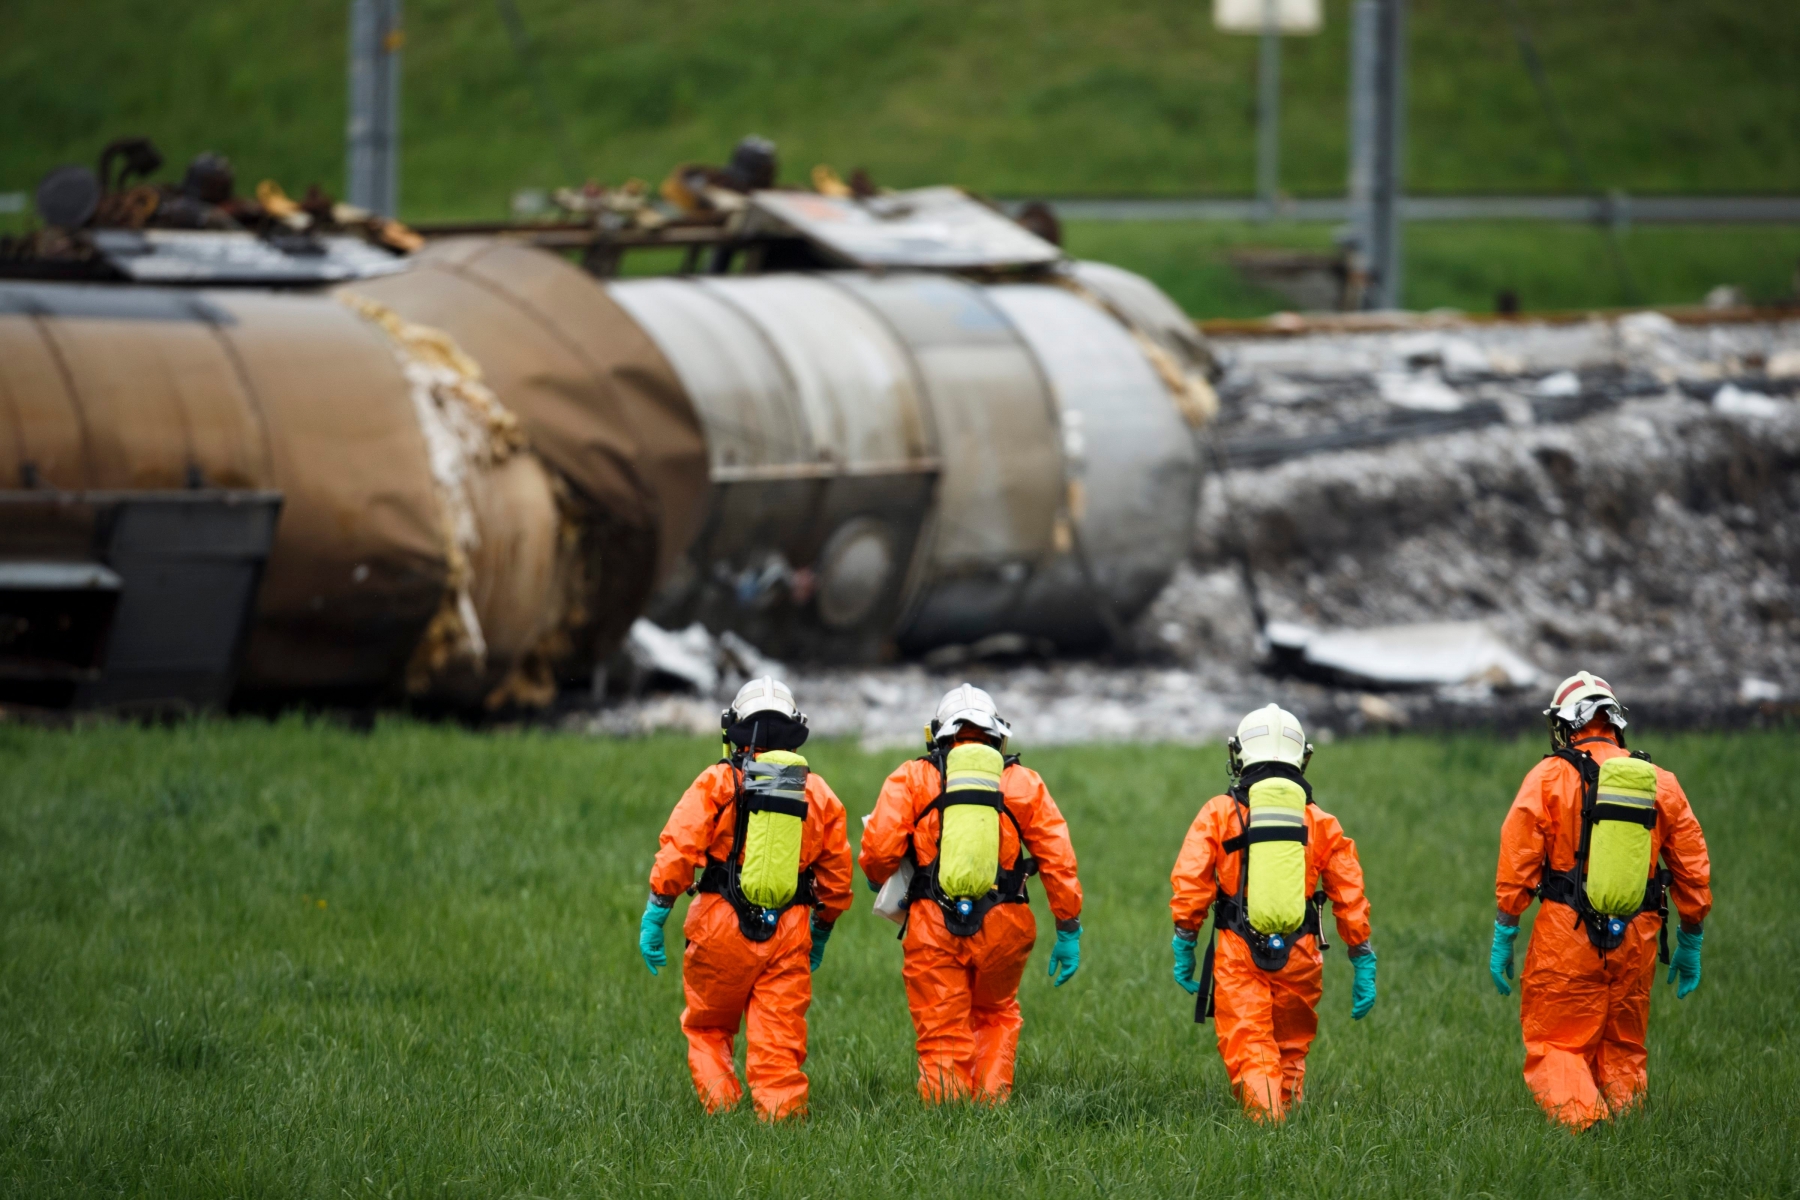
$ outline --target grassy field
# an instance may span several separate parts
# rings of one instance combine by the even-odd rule
[[[1321,750],[1313,771],[1322,799],[1358,838],[1370,880],[1384,992],[1372,1017],[1351,1023],[1347,966],[1333,953],[1306,1106],[1284,1130],[1257,1129],[1235,1112],[1211,1038],[1168,977],[1166,874],[1187,822],[1223,772],[1219,750],[1118,747],[1030,752],[1069,813],[1089,895],[1082,974],[1058,992],[1043,980],[1044,937],[1022,991],[1027,1022],[1014,1101],[1002,1109],[924,1110],[917,1101],[893,929],[859,902],[831,944],[812,1010],[813,1117],[808,1124],[763,1128],[746,1112],[703,1120],[684,1073],[678,973],[651,978],[635,955],[635,931],[656,832],[680,788],[715,752],[698,740],[612,742],[383,722],[371,736],[292,720],[58,733],[0,729],[0,1189],[10,1195],[281,1196],[709,1195],[1096,1195],[1793,1196],[1800,1187],[1795,995],[1800,991],[1800,934],[1787,918],[1800,840],[1792,815],[1800,753],[1791,734],[1643,737],[1686,781],[1713,846],[1718,896],[1702,989],[1683,1003],[1656,987],[1649,1101],[1643,1112],[1577,1139],[1548,1127],[1525,1092],[1514,1004],[1495,996],[1484,974],[1496,830],[1514,785],[1540,748],[1478,737],[1341,742]],[[892,759],[833,743],[808,749],[854,815],[864,812]]]
[[[1206,4],[1172,0],[806,0],[755,6],[712,0],[647,5],[619,0],[519,0],[563,134],[547,121],[491,1],[409,0],[404,70],[403,215],[413,219],[501,216],[513,188],[569,183],[571,174],[658,179],[680,160],[718,161],[736,138],[754,129],[778,141],[791,179],[820,161],[867,166],[881,181],[902,186],[949,181],[996,194],[1231,194],[1253,188],[1255,38],[1216,33]],[[0,191],[27,188],[59,161],[91,161],[111,136],[149,133],[178,165],[203,148],[229,154],[248,182],[275,175],[295,194],[313,179],[337,189],[343,173],[346,18],[343,0],[277,5],[174,5],[148,0],[18,0],[0,16],[0,90],[8,99],[0,151]],[[1641,191],[1800,191],[1800,89],[1790,86],[1800,33],[1787,0],[1520,0],[1519,4],[1598,186]],[[1413,0],[1411,11],[1410,185],[1417,191],[1565,191],[1578,184],[1531,87],[1500,0]],[[1289,40],[1284,60],[1284,184],[1297,195],[1343,190],[1348,0],[1327,0],[1323,35]]]

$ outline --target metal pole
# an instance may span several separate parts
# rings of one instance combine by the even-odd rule
[[[1355,0],[1352,11],[1349,122],[1350,153],[1347,184],[1349,276],[1346,299],[1349,306],[1368,310],[1398,308],[1404,303],[1401,211],[1404,200],[1405,84],[1405,0]]]
[[[352,0],[350,11],[349,52],[349,99],[347,129],[347,200],[352,204],[390,217],[398,214],[399,93],[403,34],[401,0]]]
[[[1280,85],[1280,41],[1278,0],[1263,0],[1262,9],[1263,18],[1259,70],[1257,193],[1266,220],[1272,218],[1276,211],[1279,175]]]
[[[1401,207],[1403,203],[1406,89],[1406,0],[1379,0],[1376,36],[1373,139],[1373,179],[1370,228],[1371,285],[1364,301],[1364,308],[1400,308],[1404,302]]]
[[[1348,119],[1347,226],[1343,242],[1348,261],[1344,308],[1355,310],[1363,308],[1369,295],[1374,241],[1375,119],[1376,108],[1375,93],[1380,0],[1354,0],[1351,11]]]

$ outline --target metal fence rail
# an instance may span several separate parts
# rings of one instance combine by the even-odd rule
[[[1407,221],[1532,220],[1624,225],[1632,223],[1800,223],[1800,196],[1665,196],[1641,197],[1617,192],[1608,196],[1408,196],[1401,200],[1401,216]],[[1048,200],[1062,219],[1101,221],[1254,221],[1270,219],[1340,223],[1349,217],[1349,205],[1345,198],[1284,200],[1272,208],[1253,197],[1170,199],[1107,199],[1073,198]],[[1024,201],[1008,201],[1011,210]]]

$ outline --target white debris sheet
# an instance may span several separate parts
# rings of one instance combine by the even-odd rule
[[[699,622],[678,631],[668,631],[642,617],[632,623],[624,649],[637,675],[633,690],[660,682],[672,682],[704,694],[720,693],[727,701],[746,680],[766,675],[783,676],[786,669],[781,663],[767,657],[740,635],[728,630],[715,637]]]
[[[1546,682],[1541,671],[1505,645],[1482,622],[1438,622],[1354,630],[1317,631],[1291,622],[1272,622],[1266,636],[1273,648],[1291,653],[1305,666],[1371,686],[1400,687],[1431,685],[1486,685],[1503,688],[1522,688]]]

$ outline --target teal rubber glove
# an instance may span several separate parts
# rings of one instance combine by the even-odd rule
[[[1054,986],[1060,987],[1076,974],[1080,964],[1080,929],[1069,931],[1058,931],[1049,962],[1048,974],[1052,977]]]
[[[1372,1010],[1377,1000],[1376,969],[1376,955],[1371,946],[1367,948],[1367,953],[1351,956],[1350,963],[1354,973],[1352,1014],[1353,1020],[1360,1020]]]
[[[1500,995],[1509,996],[1512,990],[1508,981],[1514,974],[1514,943],[1518,935],[1519,927],[1515,925],[1508,926],[1496,920],[1490,954],[1489,972]]]
[[[812,942],[809,958],[810,971],[816,972],[822,963],[827,943],[833,931],[834,925],[822,921],[815,913],[811,919],[810,929]]]
[[[667,961],[664,938],[664,926],[674,906],[663,907],[654,896],[647,903],[640,923],[639,950],[650,972],[655,976]]]
[[[1698,987],[1701,979],[1701,956],[1703,931],[1678,930],[1677,938],[1678,948],[1672,960],[1667,982],[1674,983],[1679,979],[1676,994],[1678,999],[1684,998]]]
[[[1172,937],[1171,946],[1174,958],[1173,975],[1175,982],[1186,992],[1191,995],[1197,993],[1199,985],[1195,980],[1197,935],[1192,939],[1186,938],[1178,930]]]

